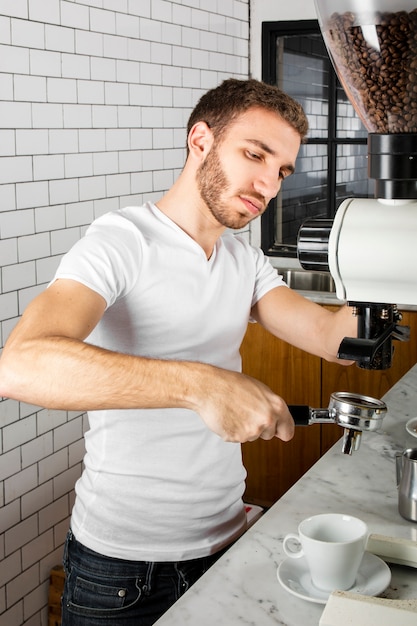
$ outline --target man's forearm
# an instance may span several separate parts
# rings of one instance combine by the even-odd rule
[[[327,327],[327,339],[326,344],[328,355],[323,357],[332,362],[337,362],[343,365],[348,365],[352,363],[352,361],[341,360],[337,358],[338,351],[343,338],[347,336],[352,337],[357,337],[357,318],[354,316],[352,308],[344,305],[336,312],[331,312],[330,322]]]
[[[157,360],[112,352],[75,339],[56,337],[29,340],[17,348],[6,348],[0,360],[0,395],[48,408],[68,410],[87,410],[177,407],[189,408],[192,404],[191,387],[196,381],[196,372],[202,375],[201,369],[210,367],[199,363]]]

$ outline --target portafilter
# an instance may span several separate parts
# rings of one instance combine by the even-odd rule
[[[386,405],[383,401],[364,395],[348,392],[335,392],[331,394],[328,408],[312,408],[306,405],[289,405],[290,412],[297,426],[307,426],[313,424],[335,423],[344,428],[342,447],[342,452],[349,455],[360,446],[362,431],[375,431],[379,429],[387,409]]]

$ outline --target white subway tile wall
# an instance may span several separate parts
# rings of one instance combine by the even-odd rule
[[[0,349],[28,303],[48,284],[62,255],[81,237],[93,219],[109,210],[157,198],[170,187],[182,167],[185,156],[185,127],[190,111],[202,93],[230,76],[247,79],[249,72],[249,0],[223,0],[210,3],[203,0],[0,0]],[[3,398],[0,405],[0,626],[48,626],[47,603],[49,570],[62,561],[62,549],[74,496],[74,485],[80,474],[84,452],[83,433],[88,427],[86,414],[48,410]]]

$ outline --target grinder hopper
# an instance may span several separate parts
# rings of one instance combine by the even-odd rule
[[[414,0],[315,0],[322,34],[330,57],[343,88],[368,132],[369,177],[376,179],[375,197],[391,199],[417,198],[417,161],[413,158],[416,153],[417,125],[417,4]]]

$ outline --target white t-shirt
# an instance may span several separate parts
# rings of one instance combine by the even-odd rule
[[[141,207],[130,207],[107,214],[93,222],[86,234],[62,260],[55,277],[77,280],[102,295],[108,304],[103,317],[86,341],[112,350],[156,358],[205,362],[227,369],[241,371],[239,349],[246,330],[252,305],[271,289],[284,283],[260,251],[252,247],[241,237],[226,233],[219,239],[209,261],[200,246],[150,202]],[[76,538],[91,549],[108,556],[130,560],[167,561],[185,560],[207,555],[217,551],[235,539],[245,528],[245,514],[242,503],[245,475],[239,444],[226,442],[209,430],[197,413],[189,409],[165,409],[93,411],[89,413],[90,430],[85,435],[86,446],[85,469],[77,484],[71,525]]]

